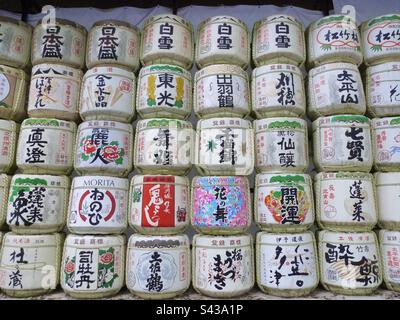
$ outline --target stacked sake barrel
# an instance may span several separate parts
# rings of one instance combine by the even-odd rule
[[[6,39],[4,46],[19,51],[14,55],[8,52],[8,58],[13,59],[24,53],[24,64],[19,67],[29,67],[29,53],[32,46],[31,56],[32,68],[29,96],[21,89],[16,95],[22,100],[20,105],[14,101],[13,107],[22,109],[10,112],[9,117],[20,120],[25,114],[25,100],[28,100],[28,119],[24,120],[20,126],[18,142],[9,135],[10,148],[17,147],[16,164],[18,170],[11,180],[8,200],[4,200],[7,210],[6,222],[12,231],[4,236],[1,257],[2,282],[0,286],[6,294],[17,297],[32,296],[45,293],[55,289],[59,281],[59,276],[63,237],[61,232],[65,224],[70,183],[68,176],[73,168],[72,156],[75,142],[76,124],[68,120],[76,119],[80,83],[81,71],[77,69],[83,66],[86,35],[84,28],[70,21],[57,20],[54,25],[43,25],[39,23],[33,31],[20,21],[19,26],[22,30],[10,28],[5,32],[15,33],[13,37]],[[7,79],[2,83],[5,95],[19,83],[18,81],[9,82]]]
[[[301,70],[306,58],[306,51],[303,24],[294,17],[283,15],[275,15],[263,19],[255,24],[253,32],[253,61],[256,66],[252,75],[252,106],[255,117],[255,128],[256,170],[254,202],[254,212],[256,224],[262,231],[257,234],[256,245],[256,272],[258,285],[263,292],[274,295],[288,297],[307,295],[317,287],[319,281],[318,262],[314,235],[309,229],[314,225],[314,204],[311,177],[306,173],[309,168],[307,123],[304,119],[306,108],[306,101],[303,74]]]
[[[311,24],[308,30],[308,63],[311,68],[308,77],[308,114],[313,121],[313,155],[315,166],[319,172],[315,177],[315,203],[318,226],[323,229],[318,234],[321,283],[328,290],[333,292],[353,295],[370,294],[379,287],[382,281],[382,268],[377,237],[372,230],[377,222],[377,207],[374,176],[370,173],[373,163],[373,145],[371,137],[371,120],[364,115],[366,111],[366,103],[363,85],[358,67],[363,61],[360,33],[354,20],[348,16],[336,15],[323,18]]]
[[[191,123],[186,121],[192,110],[192,77],[188,69],[193,65],[194,44],[191,24],[182,18],[174,15],[158,15],[145,20],[142,35],[140,57],[143,67],[140,71],[138,79],[136,106],[138,113],[142,119],[138,121],[136,127],[134,164],[139,173],[131,179],[129,209],[129,223],[135,232],[129,239],[126,260],[126,284],[129,291],[138,296],[149,299],[171,298],[184,293],[190,286],[190,247],[189,238],[184,233],[189,223],[188,212],[190,204],[189,181],[187,175],[192,167],[194,134]]]
[[[400,15],[393,14],[373,18],[363,23],[361,29],[362,48],[364,55],[364,62],[367,67],[365,73],[365,87],[367,112],[373,118],[371,122],[372,132],[372,153],[375,172],[378,224],[382,229],[378,232],[383,268],[383,278],[388,289],[400,292],[400,266],[397,258],[400,253],[400,216],[397,210],[398,204],[398,189],[400,185],[400,143],[399,137],[400,131],[400,45],[399,39],[400,33]]]
[[[204,21],[197,27],[196,64],[200,70],[196,72],[194,82],[194,109],[198,119],[195,152],[195,164],[200,175],[192,179],[192,227],[201,234],[194,235],[192,268],[193,274],[193,286],[196,291],[207,296],[223,298],[239,296],[249,291],[254,286],[253,238],[248,232],[252,219],[252,208],[248,176],[252,174],[254,165],[254,135],[251,122],[243,118],[250,114],[250,95],[248,74],[245,70],[250,62],[250,43],[246,24],[237,18],[228,16],[215,16]]]

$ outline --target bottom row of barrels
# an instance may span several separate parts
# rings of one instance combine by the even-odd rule
[[[15,297],[28,297],[47,293],[56,288],[59,282],[66,293],[77,298],[99,298],[117,294],[125,283],[130,292],[140,297],[149,299],[170,298],[183,294],[189,287],[192,277],[194,289],[204,295],[222,298],[235,297],[246,293],[254,286],[255,278],[260,289],[266,293],[279,296],[291,297],[307,295],[317,287],[320,281],[327,290],[342,294],[370,294],[380,286],[383,280],[390,290],[400,291],[400,231],[379,230],[378,236],[373,232],[342,233],[329,231],[318,231],[318,249],[313,232],[287,234],[260,232],[256,235],[256,252],[254,260],[253,237],[249,234],[230,236],[216,236],[194,235],[191,258],[189,238],[185,235],[157,236],[133,234],[129,239],[126,252],[126,236],[88,236],[68,235],[65,240],[63,234],[37,235],[18,235],[11,232],[5,234],[1,248],[0,287],[5,294]]]

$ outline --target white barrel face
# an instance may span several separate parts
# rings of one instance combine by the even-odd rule
[[[400,254],[400,231],[380,230],[379,233],[379,238],[381,255],[382,259],[384,278],[386,284],[391,290],[398,291],[400,283],[400,267],[398,259],[398,255]]]

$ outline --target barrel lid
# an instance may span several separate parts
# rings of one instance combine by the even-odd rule
[[[399,76],[400,74],[400,62],[398,61],[389,61],[391,62],[387,62],[383,63],[368,67],[366,70],[366,71],[369,76],[372,76],[377,73],[392,71],[395,72],[399,72]]]
[[[54,234],[32,235],[27,235],[17,234],[13,232],[9,232],[4,235],[3,243],[6,247],[8,243],[11,246],[17,245],[22,245],[25,247],[48,247],[53,244],[54,246],[58,245],[58,240],[60,236],[59,234]]]
[[[90,121],[85,121],[80,124],[78,128],[78,131],[95,128],[106,128],[120,130],[126,131],[130,133],[133,132],[133,128],[131,124],[113,121],[101,120],[88,120]]]
[[[70,178],[67,176],[44,175],[26,174],[15,174],[12,178],[11,185],[18,184],[18,185],[37,186],[37,185],[44,186],[56,187],[58,185],[53,185],[53,183],[51,182],[60,183],[59,187],[68,187],[69,185]]]
[[[21,125],[21,129],[24,129],[24,127],[34,126],[35,127],[51,127],[56,128],[60,127],[60,128],[74,132],[76,131],[76,126],[75,122],[56,119],[54,117],[53,119],[49,118],[28,118],[23,121]]]
[[[387,14],[385,15],[381,15],[370,19],[363,22],[361,26],[361,27],[363,31],[368,28],[371,27],[372,27],[376,24],[391,21],[400,21],[400,15],[398,14]]]
[[[71,26],[78,29],[84,33],[85,35],[87,32],[87,31],[85,27],[78,23],[70,20],[57,18],[56,17],[55,22],[56,24],[62,26],[62,25]],[[40,27],[38,26],[42,25],[42,20],[39,20],[35,28]]]
[[[396,245],[400,245],[400,231],[384,230],[383,229],[378,231],[379,237],[379,238],[381,245],[389,245],[391,244]]]
[[[125,21],[114,19],[106,19],[104,20],[96,21],[92,26],[92,28],[100,26],[111,25],[117,26],[121,26],[133,29],[136,31],[140,30],[135,26]]]
[[[241,185],[245,187],[249,187],[249,183],[247,177],[243,176],[197,176],[193,178],[192,183],[193,188],[200,187],[210,186],[221,185],[232,186],[237,185]]]
[[[154,128],[165,127],[176,127],[179,129],[187,128],[191,128],[193,127],[191,123],[191,122],[183,120],[174,119],[160,118],[154,118],[150,119],[145,119],[139,120],[137,124],[137,128],[138,130]]]
[[[332,126],[343,125],[363,127],[370,127],[370,120],[368,117],[361,115],[334,115],[336,116],[321,117],[312,122],[312,129],[313,131],[317,129],[319,127],[327,127]]]
[[[166,235],[160,236],[148,235],[132,234],[129,240],[129,248],[151,249],[155,249],[159,248],[166,249],[180,248],[184,247],[189,248],[189,239],[186,234],[176,235]]]
[[[300,68],[294,65],[288,64],[267,64],[269,65],[264,65],[253,69],[252,74],[253,78],[256,76],[266,73],[280,72],[285,71],[289,71],[294,73],[297,74],[303,78],[303,74]]]
[[[0,130],[16,131],[16,129],[17,127],[15,122],[11,120],[6,120],[0,119]]]
[[[156,23],[160,21],[167,21],[165,20],[173,21],[185,27],[191,31],[193,30],[192,23],[182,17],[176,15],[170,14],[161,14],[159,15],[151,16],[144,21],[143,26],[144,29],[150,25],[154,23]]]
[[[104,66],[96,66],[90,69],[85,73],[84,78],[85,79],[90,78],[88,77],[96,76],[101,74],[105,74],[112,75],[112,74],[119,75],[123,76],[132,80],[135,80],[135,75],[134,73],[123,68],[112,66],[102,65]]]
[[[376,186],[390,184],[396,184],[400,186],[400,172],[378,172],[374,174],[376,183]]]
[[[308,126],[307,125],[306,121],[300,118],[286,117],[276,117],[272,118],[268,118],[264,119],[256,120],[254,122],[255,131],[258,132],[263,131],[267,129],[304,129]]]
[[[359,178],[363,179],[372,180],[374,176],[370,173],[364,172],[320,172],[314,176],[314,180],[317,181],[321,180],[340,179],[355,179]]]
[[[361,242],[365,244],[375,244],[376,235],[373,231],[369,232],[338,232],[326,230],[323,230],[318,233],[319,242],[324,242],[343,243],[347,243],[350,241],[347,239],[352,238],[354,243]]]
[[[83,74],[82,70],[61,64],[51,63],[45,63],[41,64],[38,64],[32,67],[32,77],[38,74],[42,74],[43,73],[53,75],[67,76],[71,76],[75,78],[82,78]]]
[[[123,188],[127,189],[129,184],[129,182],[127,178],[122,178],[110,176],[78,176],[73,178],[73,187],[77,187],[84,186],[88,188],[94,187],[99,188]],[[85,181],[89,181],[88,180],[92,181],[96,181],[96,183],[94,184],[85,184]],[[106,182],[103,184],[101,183]]]
[[[240,67],[236,65],[226,64],[214,64],[216,65],[211,65],[203,68],[197,71],[195,75],[195,80],[196,82],[199,77],[214,74],[219,74],[234,73],[238,74],[246,79],[248,79],[248,73],[245,71]]]
[[[311,69],[308,74],[309,78],[313,77],[321,73],[338,70],[348,69],[353,71],[355,72],[359,72],[357,65],[351,63],[343,62],[337,62],[333,63],[329,63],[318,66]]]
[[[193,247],[212,247],[213,249],[233,247],[250,246],[252,243],[252,236],[249,234],[234,235],[224,236],[217,236],[197,234],[193,237]]]
[[[383,118],[375,118],[371,120],[372,127],[373,129],[382,128],[388,128],[392,127],[399,128],[400,126],[400,117],[385,117]]]
[[[141,185],[144,183],[157,183],[155,182],[162,183],[170,183],[179,184],[187,186],[189,185],[189,181],[188,177],[184,176],[164,175],[154,175],[148,174],[150,175],[136,175],[132,178],[131,183],[133,185]],[[147,178],[148,181],[145,182],[143,181]],[[171,181],[174,180],[174,182]]]
[[[313,22],[310,26],[311,27],[310,30],[313,29],[314,29],[326,24],[336,22],[341,22],[350,23],[354,25],[357,29],[357,25],[355,19],[354,20],[351,16],[345,15],[337,14],[335,15],[330,15],[326,17],[323,17]]]
[[[126,243],[126,239],[124,235],[79,235],[69,234],[65,241],[65,245],[79,248],[96,248],[108,246],[122,246]]]
[[[256,184],[259,184],[261,180],[267,180],[269,184],[270,183],[283,183],[281,184],[290,183],[311,183],[311,178],[309,174],[293,173],[294,174],[282,173],[262,173],[256,175]]]
[[[31,31],[33,30],[32,26],[27,23],[23,21],[19,20],[9,17],[0,16],[0,21],[2,22],[6,22],[10,23],[27,28]]]
[[[173,72],[180,73],[187,77],[191,78],[191,73],[187,70],[179,66],[170,64],[153,64],[151,65],[142,67],[139,74],[139,78],[145,74],[150,73],[153,71],[157,71],[165,73],[166,72]]]

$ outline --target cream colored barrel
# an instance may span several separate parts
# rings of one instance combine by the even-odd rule
[[[124,67],[135,72],[139,69],[140,65],[139,57],[140,47],[140,32],[138,28],[126,22],[117,20],[102,20],[94,23],[88,34],[86,57],[86,65],[88,69],[101,65],[119,66]]]
[[[131,181],[129,199],[129,213],[128,218],[130,227],[142,234],[161,235],[183,233],[189,225],[190,193],[189,179],[186,177],[166,175],[135,175]]]
[[[243,295],[251,290],[254,285],[254,263],[253,242],[251,234],[224,236],[220,236],[202,235],[198,234],[193,237],[192,262],[192,284],[195,290],[201,294],[211,297],[223,299],[237,297]]]
[[[181,295],[188,290],[190,285],[191,273],[190,249],[189,238],[185,235],[172,235],[156,236],[133,234],[129,239],[127,252],[126,273],[126,286],[131,293],[139,297],[146,299],[169,299]]]
[[[188,20],[178,16],[170,14],[164,14],[151,17],[144,21],[141,39],[141,46],[140,57],[141,63],[145,66],[156,64],[168,64],[177,65],[186,69],[190,69],[193,65],[194,51],[193,26]]]
[[[128,179],[104,176],[82,176],[73,178],[69,202],[67,227],[72,233],[79,234],[121,234],[126,230],[127,226],[128,198],[128,188],[129,186]]]
[[[262,291],[268,294],[281,297],[294,297],[305,296],[309,294],[318,286],[319,279],[318,253],[314,235],[311,231],[299,233],[276,233],[258,232],[256,238],[256,272],[257,284]]]
[[[372,134],[372,143],[375,169],[381,171],[400,171],[400,117],[386,117],[384,118],[376,118],[371,120]]]
[[[399,263],[400,247],[400,231],[379,230],[379,236],[380,250],[382,259],[383,269],[383,276],[386,287],[395,292],[400,292],[400,267]]]
[[[19,126],[14,121],[8,120],[0,120],[0,143],[1,147],[0,158],[0,173],[8,173],[15,165],[15,156],[19,131]]]
[[[306,172],[309,166],[308,151],[308,143],[307,124],[305,120],[299,118],[281,117],[276,117],[254,121],[255,133],[255,150],[256,154],[255,165],[257,172],[294,172],[299,173]]]
[[[277,116],[287,116],[302,117],[306,111],[306,100],[305,89],[302,71],[297,67],[293,65],[283,64],[266,65],[253,69],[251,87],[252,105],[252,109],[258,119]]]
[[[7,17],[0,17],[0,64],[2,64],[18,68],[24,68],[28,66],[30,62],[30,55],[32,35],[33,28],[28,24],[22,21],[21,21]]]
[[[314,153],[313,155],[314,163],[319,171],[355,171],[370,172],[373,162],[371,136],[370,121],[367,117],[359,115],[338,115],[329,117],[322,117],[314,121],[312,125]]]
[[[272,15],[258,21],[254,24],[252,40],[252,56],[254,64],[258,67],[269,64],[280,63],[285,63],[297,66],[303,65],[306,59],[306,48],[303,24],[299,20],[292,16],[286,15]]]
[[[54,118],[75,121],[79,119],[78,107],[80,91],[83,74],[81,70],[58,64],[40,64],[33,67],[30,86],[28,105],[28,116],[33,117]]]
[[[120,291],[124,284],[125,252],[125,246],[126,240],[125,236],[117,235],[94,236],[88,235],[77,235],[69,234],[65,240],[61,265],[61,271],[60,284],[65,293],[75,298],[82,299],[91,299],[108,297],[115,295]]]
[[[140,71],[138,79],[137,98],[136,105],[137,111],[142,118],[170,118],[185,119],[191,114],[193,102],[192,97],[193,86],[191,73],[184,69],[175,65],[159,64],[143,67]]]
[[[337,62],[346,62],[358,65],[362,64],[363,58],[361,47],[361,40],[359,31],[356,22],[350,16],[342,15],[329,15],[331,16],[324,17],[314,22],[308,27],[306,32],[307,36],[307,64],[311,67],[317,66],[328,63]]]
[[[235,65],[221,64],[209,66],[197,71],[195,75],[194,96],[194,111],[199,118],[222,117],[232,117],[236,116],[240,117],[244,117],[250,113],[251,108],[249,81],[247,72]]]
[[[163,174],[169,174],[184,175],[191,169],[193,161],[193,147],[194,133],[191,122],[173,119],[154,118],[138,121],[136,129],[134,162],[136,167],[140,173]]]
[[[207,176],[205,177],[194,177],[192,181],[192,201],[191,222],[195,230],[204,234],[227,235],[231,235],[245,232],[250,228],[252,221],[252,205],[251,203],[249,181],[246,177],[234,176]]]
[[[101,120],[97,121],[87,121],[79,124],[76,145],[76,150],[74,164],[75,170],[81,175],[91,174],[116,176],[121,177],[127,177],[132,169],[133,137],[133,129],[131,125],[125,123],[110,121]]]
[[[255,180],[254,205],[254,218],[257,225],[261,230],[272,232],[303,232],[310,228],[314,223],[315,218],[314,207],[314,201],[311,177],[306,174],[282,174],[270,173],[268,174],[257,174]]]
[[[389,14],[372,18],[364,22],[361,26],[362,45],[365,62],[366,65],[374,65],[388,61],[399,60],[400,58],[400,37],[399,39],[400,18],[400,14]]]
[[[250,63],[250,43],[247,25],[241,20],[235,17],[229,16],[214,16],[200,23],[197,29],[196,40],[196,63],[199,69],[215,64],[229,64],[238,65],[245,70]]]
[[[254,132],[250,121],[238,118],[227,117],[225,118],[214,118],[199,120],[197,124],[197,128],[195,154],[195,162],[198,172],[203,175],[249,175],[253,172],[254,164]]]
[[[36,296],[49,293],[55,289],[59,283],[60,265],[63,239],[63,235],[58,233],[43,235],[19,235],[9,232],[4,235],[1,252],[0,265],[0,287],[5,294],[12,297],[23,298]]]
[[[9,192],[9,189],[11,177],[6,175],[7,174],[0,174],[0,230],[3,230],[4,225],[5,225],[7,213],[7,200]],[[0,243],[1,245],[1,240]]]
[[[70,187],[70,180],[68,176],[34,175],[17,174],[12,177],[10,187],[10,191],[6,203],[8,205],[7,214],[7,223],[13,232],[17,234],[45,234],[62,231],[65,225]]]
[[[337,294],[352,295],[368,295],[373,293],[382,284],[382,266],[376,234],[373,232],[353,232],[349,233],[343,232],[335,232],[323,230],[319,232],[318,237],[319,263],[320,269],[321,283],[325,289]]]
[[[400,62],[393,61],[372,66],[366,69],[366,79],[365,81],[367,109],[370,114],[375,117],[396,116],[400,115]],[[399,58],[400,60],[400,53]]]
[[[375,187],[375,181],[372,174],[360,172],[321,173],[316,174],[314,187],[315,193],[315,204],[318,224],[321,228],[336,231],[346,231],[350,232],[361,231],[369,231],[373,229],[377,222],[377,205]]]
[[[28,77],[26,73],[22,70],[10,67],[4,65],[0,65],[0,118],[5,119],[11,119],[17,121],[23,120],[26,116],[25,106],[27,97],[28,83]]]
[[[377,202],[378,218],[378,223],[380,227],[384,229],[395,230],[400,230],[400,216],[399,212],[396,208],[400,205],[400,172],[378,172],[375,173],[376,189]]]
[[[117,67],[103,65],[92,68],[85,73],[83,80],[80,101],[80,107],[79,112],[81,117],[84,121],[95,120],[99,120],[118,121],[127,123],[131,122],[135,114],[136,79],[134,73]]]
[[[76,129],[76,124],[72,122],[54,119],[34,118],[30,118],[22,121],[18,142],[16,161],[17,166],[23,173],[44,174],[69,174],[73,168],[73,155],[75,143]]]
[[[326,116],[340,114],[364,114],[366,110],[366,103],[362,80],[360,74],[356,65],[347,63],[330,63],[310,70],[308,77],[308,113],[311,119],[315,119],[321,116]]]
[[[34,29],[33,33],[32,44],[31,61],[33,65],[44,63],[57,63],[64,64],[68,66],[80,69],[84,67],[86,47],[87,30],[82,26],[72,21],[63,19],[56,19],[54,25],[49,24],[45,26],[40,20]]]

